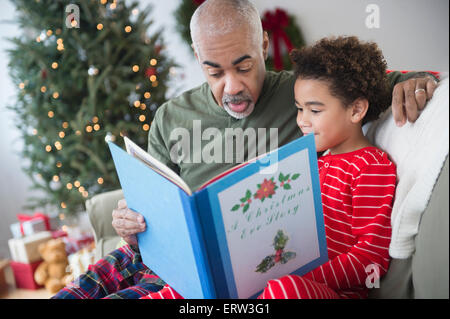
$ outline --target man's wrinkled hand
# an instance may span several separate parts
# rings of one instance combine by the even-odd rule
[[[118,235],[124,239],[129,245],[137,245],[137,241],[136,234],[144,231],[146,227],[144,219],[142,215],[129,209],[128,208],[125,199],[123,199],[118,202],[118,207],[112,211],[112,215],[113,219],[112,224]]]
[[[432,77],[423,77],[421,78],[414,78],[398,83],[394,87],[392,101],[392,111],[395,122],[398,126],[403,126],[408,121],[414,123],[419,116],[421,110],[423,110],[428,100],[431,99],[438,84]]]

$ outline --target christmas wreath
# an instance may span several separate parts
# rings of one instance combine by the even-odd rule
[[[279,71],[284,69],[287,70],[291,69],[292,65],[290,60],[289,53],[293,48],[299,48],[305,45],[301,30],[296,23],[294,16],[289,15],[283,10],[278,8],[273,11],[268,11],[264,12],[262,20],[263,29],[267,31],[271,40],[270,45],[271,49],[266,64],[266,69]],[[174,13],[177,24],[177,30],[184,41],[190,47],[192,40],[190,34],[190,21],[194,11],[206,0],[182,0],[179,6]]]

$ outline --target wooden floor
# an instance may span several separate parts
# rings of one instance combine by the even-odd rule
[[[17,289],[14,284],[14,279],[12,271],[10,267],[5,268],[5,276],[8,283],[8,288],[0,292],[0,299],[49,299],[52,295],[48,291],[43,288],[35,290],[21,289]]]

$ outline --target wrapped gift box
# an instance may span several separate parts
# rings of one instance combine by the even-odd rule
[[[84,233],[85,234],[81,234],[76,237],[71,237],[70,235],[65,237],[62,237],[63,242],[66,244],[66,251],[68,255],[72,254],[86,247],[87,247],[91,246],[94,242],[94,237],[92,234]]]
[[[48,230],[45,221],[40,219],[35,219],[37,220],[31,220],[20,223],[21,222],[15,223],[10,225],[10,229],[12,233],[14,238],[20,238],[24,236],[31,235],[40,232]]]
[[[10,239],[8,240],[9,250],[10,248],[11,259],[16,262],[25,263],[29,264],[38,261],[42,259],[39,253],[38,248],[39,245],[51,239],[53,234],[49,231],[39,232],[39,233],[16,239],[17,238]]]
[[[68,256],[69,264],[71,273],[74,279],[78,278],[80,275],[88,270],[89,265],[94,264],[95,260],[95,254],[94,249],[85,247],[79,251]]]
[[[9,265],[9,261],[7,260],[0,260],[0,292],[2,292],[8,288],[8,285],[6,279],[5,271],[6,269]]]
[[[34,279],[34,273],[36,269],[42,261],[37,261],[33,263],[23,263],[12,261],[11,260],[10,265],[14,275],[15,283],[17,288],[30,289],[37,289],[42,287],[36,283]]]
[[[58,225],[57,219],[55,216],[51,216],[38,212],[37,212],[32,215],[18,214],[17,217],[19,222],[10,225],[10,229],[12,233],[14,238],[20,238],[24,236],[31,235],[43,231],[48,231],[55,230]]]

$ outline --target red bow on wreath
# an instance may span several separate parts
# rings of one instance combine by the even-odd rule
[[[280,49],[280,40],[284,41],[286,45],[289,52],[294,48],[291,42],[284,29],[289,25],[289,18],[287,14],[284,10],[280,9],[276,9],[274,13],[266,11],[262,20],[263,29],[271,33],[272,34],[273,50],[274,54],[273,58],[274,62],[274,68],[277,70],[282,70],[283,66]]]
[[[199,6],[204,2],[207,0],[193,0],[194,3],[198,6]]]

